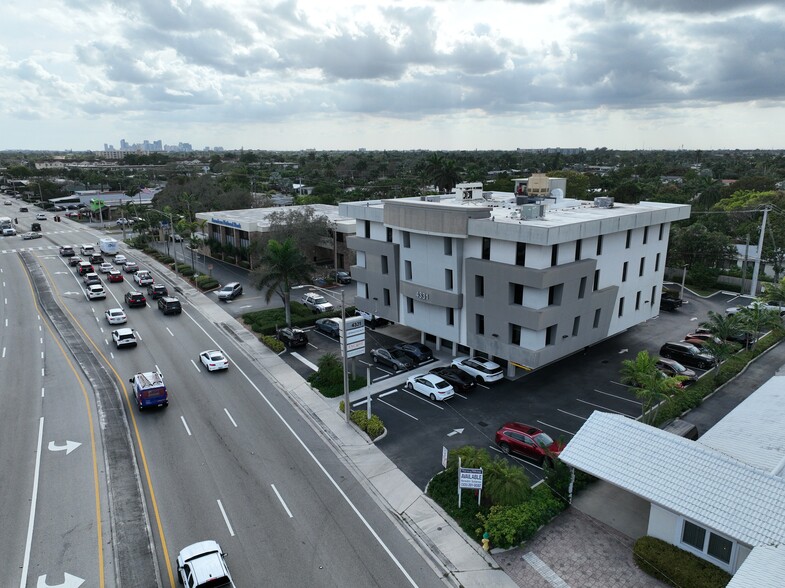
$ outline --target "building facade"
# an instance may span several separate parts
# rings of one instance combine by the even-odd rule
[[[635,205],[614,205],[610,198],[589,202],[564,198],[563,179],[541,176],[515,181],[515,193],[487,193],[480,184],[459,184],[452,194],[390,200],[342,203],[339,213],[357,220],[356,233],[347,242],[356,252],[357,264],[350,269],[357,284],[356,307],[421,331],[421,339],[434,341],[437,347],[451,346],[453,353],[483,354],[507,364],[508,377],[544,366],[658,315],[670,224],[689,217],[690,206],[648,202]],[[537,188],[537,195],[530,195],[526,185]],[[543,182],[551,188],[542,191]]]

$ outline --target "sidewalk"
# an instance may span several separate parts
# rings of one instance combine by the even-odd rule
[[[467,537],[453,521],[413,483],[354,425],[346,423],[343,415],[337,410],[340,399],[326,399],[312,389],[306,381],[293,370],[276,354],[263,345],[253,333],[245,328],[222,308],[167,268],[152,260],[148,264],[156,267],[156,271],[181,289],[183,297],[207,318],[230,333],[242,351],[277,389],[302,413],[384,511],[393,512],[418,549],[437,575],[450,585],[471,588],[515,588],[516,584],[476,542]],[[384,379],[379,385],[391,386],[391,379]],[[395,377],[405,381],[405,375]],[[364,389],[360,394],[365,397]]]

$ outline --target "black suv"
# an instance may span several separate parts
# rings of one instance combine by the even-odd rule
[[[433,360],[433,354],[432,350],[423,344],[415,342],[416,343],[403,343],[395,345],[394,348],[403,351],[414,363],[415,367],[421,364]]]
[[[147,286],[147,292],[151,299],[157,299],[163,296],[168,296],[168,291],[165,285],[161,284],[156,284],[154,283]]]
[[[126,304],[130,307],[139,307],[146,306],[146,297],[140,292],[132,291],[126,293],[124,297]]]
[[[300,329],[285,327],[277,331],[277,336],[278,340],[284,343],[288,347],[292,348],[305,346],[308,342],[308,338],[306,332]]]
[[[170,314],[180,314],[182,311],[181,302],[176,298],[167,296],[163,296],[158,299],[158,307],[165,315]]]
[[[696,367],[700,369],[708,369],[714,366],[717,361],[714,356],[703,352],[695,346],[686,342],[668,342],[661,347],[659,354],[662,357],[675,360],[684,365]]]

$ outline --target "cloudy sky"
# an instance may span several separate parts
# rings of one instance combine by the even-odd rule
[[[785,148],[785,11],[780,0],[366,0],[360,3],[338,0],[4,0],[0,46],[0,149],[103,149],[103,144],[160,139],[166,144],[262,149],[502,149],[555,147],[640,149]]]

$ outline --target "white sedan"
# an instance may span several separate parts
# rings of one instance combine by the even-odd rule
[[[480,357],[457,357],[450,364],[474,377],[478,383],[485,383],[497,381],[503,379],[503,370],[501,366],[494,362]]]
[[[105,262],[100,264],[99,269],[100,273],[107,273],[111,272],[114,268],[112,264],[107,262]]]
[[[109,324],[114,325],[119,324],[123,324],[127,322],[127,317],[125,313],[122,308],[112,308],[105,311],[105,316]]]
[[[228,361],[220,351],[216,350],[206,350],[199,354],[200,362],[210,371],[225,369],[228,369],[229,365]]]
[[[416,391],[428,397],[433,401],[438,400],[442,401],[451,398],[454,394],[454,389],[450,384],[440,377],[433,374],[421,374],[410,376],[407,380],[406,388],[411,391]]]
[[[114,256],[114,263],[117,265],[123,265],[126,263],[127,259],[124,255],[120,254]]]

